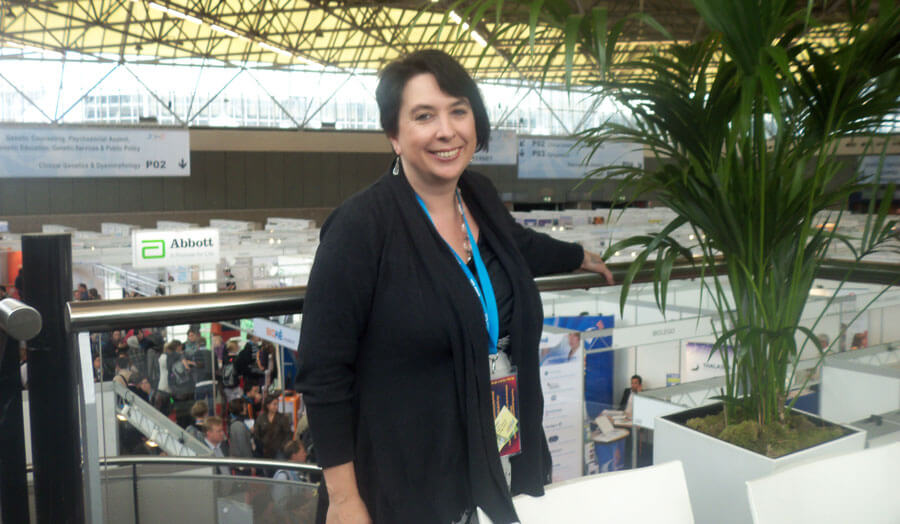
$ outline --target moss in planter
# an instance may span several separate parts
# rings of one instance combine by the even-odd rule
[[[754,420],[745,419],[725,427],[723,412],[718,413],[691,419],[685,423],[688,427],[733,444],[767,456],[771,458],[776,458],[797,451],[843,436],[846,432],[842,427],[830,424],[824,425],[817,424],[806,416],[794,413],[787,415],[785,422],[775,422],[763,427]]]

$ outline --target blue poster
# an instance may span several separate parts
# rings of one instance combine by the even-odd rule
[[[585,384],[584,391],[586,408],[589,419],[594,419],[603,409],[615,409],[613,397],[613,376],[614,356],[612,351],[585,354]],[[598,315],[590,316],[577,316],[550,317],[545,319],[545,325],[555,326],[582,332],[585,350],[601,349],[610,347],[612,343],[612,336],[591,337],[590,332],[614,327],[615,315]]]

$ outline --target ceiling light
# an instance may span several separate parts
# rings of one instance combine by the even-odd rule
[[[290,52],[284,50],[268,44],[264,42],[258,42],[258,45],[264,49],[278,54],[287,57],[294,57]]]
[[[246,39],[246,38],[229,29],[213,24],[209,26],[214,30],[222,33],[234,38]]]

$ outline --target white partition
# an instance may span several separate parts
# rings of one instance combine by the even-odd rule
[[[692,524],[694,519],[681,462],[674,461],[663,464],[638,469],[595,475],[548,486],[543,497],[517,496],[513,500],[521,524],[544,524],[549,523],[584,524],[601,522],[639,524]],[[479,523],[490,523],[483,513],[479,512]]]
[[[753,522],[757,524],[852,523],[881,524],[895,524],[900,521],[900,498],[896,492],[900,481],[900,442],[885,446],[842,455],[796,466],[765,477],[747,482],[747,488]]]
[[[882,346],[838,354],[828,358],[823,366],[820,411],[822,417],[832,421],[844,423],[862,419],[872,414],[878,414],[900,409],[900,358],[900,351],[888,349],[893,346]]]

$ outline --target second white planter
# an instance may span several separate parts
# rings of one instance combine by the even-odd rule
[[[676,459],[682,462],[695,519],[698,524],[752,524],[745,481],[762,477],[786,467],[844,453],[865,449],[866,432],[845,426],[851,432],[838,438],[813,447],[773,459],[739,447],[689,428],[682,424],[688,419],[715,413],[721,410],[721,403],[688,410],[656,419],[655,424],[653,453],[655,465]]]

